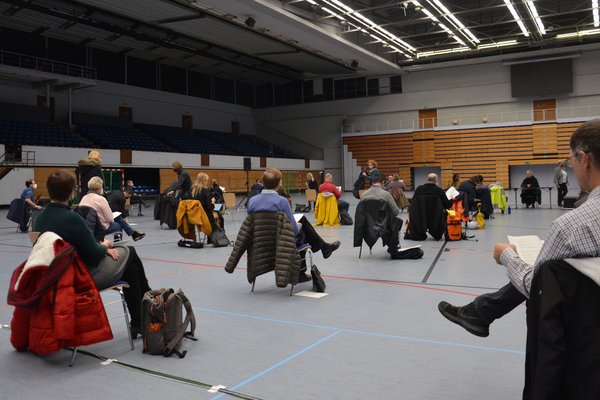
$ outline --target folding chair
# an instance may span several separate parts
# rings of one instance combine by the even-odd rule
[[[307,189],[305,192],[305,194],[307,202],[309,205],[310,207],[311,202],[313,203],[312,207],[314,211],[315,202],[316,204],[317,195],[317,191],[314,189]]]
[[[110,290],[116,291],[120,296],[120,300],[117,300],[106,303],[104,303],[105,308],[111,305],[121,303],[123,308],[123,314],[119,314],[109,318],[109,321],[116,318],[120,317],[124,317],[126,325],[126,331],[128,334],[130,346],[130,350],[134,350],[133,338],[131,334],[129,316],[125,300],[123,289],[125,288],[129,288],[129,284],[124,281],[119,281],[111,286],[100,291],[100,293],[106,292]],[[78,347],[74,347],[72,350],[72,355],[70,360],[69,367],[72,367],[76,356]]]
[[[306,271],[311,271],[314,264],[313,263],[313,253],[310,247],[311,246],[309,246],[300,251],[302,263],[307,266],[306,267]],[[254,280],[252,283],[251,292],[254,292],[254,289],[257,277],[256,276]],[[295,285],[291,285],[290,292],[290,297],[293,296],[293,292]],[[301,269],[301,270],[304,269],[304,265]],[[304,253],[304,255],[302,258],[302,253]]]
[[[231,209],[235,208],[237,210],[237,214],[239,214],[239,208],[236,204],[236,200],[235,193],[229,192],[227,192],[223,194],[224,198],[225,205],[227,209]],[[237,215],[235,219],[237,222]]]

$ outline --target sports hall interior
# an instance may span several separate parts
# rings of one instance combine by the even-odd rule
[[[378,0],[47,0],[16,1],[0,0],[0,291],[6,297],[13,270],[26,259],[33,245],[6,217],[8,204],[20,194],[28,178],[37,181],[36,196],[47,199],[46,178],[57,169],[72,170],[92,149],[100,149],[108,188],[119,191],[130,178],[149,208],[130,208],[129,221],[147,237],[127,245],[136,246],[152,287],[181,288],[192,302],[198,341],[183,340],[184,358],[143,355],[140,339],[132,352],[118,305],[107,307],[114,339],[82,348],[71,368],[68,349],[43,357],[14,350],[9,341],[13,306],[0,303],[1,398],[92,399],[166,397],[203,399],[234,398],[263,399],[518,399],[523,391],[526,333],[525,304],[491,325],[489,338],[476,337],[444,319],[436,309],[440,300],[460,305],[507,284],[506,270],[492,259],[493,246],[510,235],[537,235],[543,239],[551,222],[568,210],[558,207],[553,172],[558,162],[570,157],[569,137],[582,122],[600,117],[600,33],[597,1],[443,0],[398,1]],[[177,177],[170,165],[178,160],[193,179],[202,171],[237,198],[224,215],[226,235],[234,241],[245,218],[248,189],[269,168],[280,169],[293,206],[306,203],[306,175],[331,173],[353,215],[359,200],[352,195],[353,184],[371,159],[385,175],[398,174],[407,186],[407,197],[434,172],[441,187],[447,188],[457,172],[463,180],[475,175],[502,186],[510,209],[494,211],[485,228],[467,231],[471,239],[453,242],[399,240],[402,247],[421,245],[425,255],[420,260],[391,260],[379,241],[372,249],[353,247],[354,226],[314,227],[325,242],[341,241],[341,247],[325,260],[319,251],[312,257],[327,285],[323,298],[300,296],[313,290],[310,281],[291,288],[277,288],[272,272],[258,278],[253,292],[246,276],[245,257],[232,275],[223,271],[232,247],[178,248],[179,234],[153,218],[155,200]],[[519,189],[528,169],[534,171],[542,191],[541,203],[533,210],[522,207]],[[578,197],[580,188],[569,167],[568,197]],[[102,294],[105,303],[119,298],[110,292]],[[221,384],[230,392],[207,391]]]

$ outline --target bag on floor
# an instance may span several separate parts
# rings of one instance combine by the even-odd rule
[[[398,249],[398,251],[394,258],[395,259],[420,259],[424,256],[424,252],[420,246],[416,247],[415,247],[403,249]]]
[[[311,271],[311,275],[313,283],[313,289],[315,292],[324,293],[326,288],[326,285],[316,265],[312,265]]]
[[[345,210],[339,210],[339,216],[341,225],[353,225],[353,220],[350,214]]]
[[[210,243],[215,247],[223,247],[231,245],[233,245],[232,243],[226,235],[224,230],[220,229],[216,229],[218,230],[214,230],[210,238]]]
[[[468,217],[465,216],[465,212],[462,203],[462,199],[454,200],[452,205],[448,213],[447,219],[446,240],[449,241],[458,241],[464,239],[463,226],[463,222],[468,222]]]
[[[295,213],[304,213],[312,211],[310,205],[300,204],[296,204],[295,211]]]
[[[145,293],[142,300],[142,326],[143,352],[154,355],[161,355],[168,357],[174,353],[183,359],[188,351],[179,352],[184,337],[195,341],[194,333],[196,325],[195,317],[190,302],[181,290],[164,289],[152,290]],[[191,330],[186,332],[186,328],[191,324]],[[185,319],[183,315],[184,307],[186,312]]]

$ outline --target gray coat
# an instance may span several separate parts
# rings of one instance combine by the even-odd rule
[[[271,271],[275,270],[276,283],[277,287],[285,287],[289,284],[296,285],[298,280],[301,263],[300,256],[296,247],[296,240],[292,226],[286,215],[280,212],[262,212],[248,215],[241,227],[235,242],[234,247],[225,268],[228,273],[233,273],[242,255],[247,251],[247,275],[249,283],[253,283],[256,277]]]

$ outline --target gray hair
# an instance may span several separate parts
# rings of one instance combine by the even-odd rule
[[[438,175],[434,173],[429,173],[427,177],[427,180],[428,182],[437,183]]]
[[[331,173],[326,173],[325,175],[325,179],[329,179],[333,180],[333,177]]]
[[[93,176],[88,182],[88,190],[101,195],[103,194],[103,180],[97,176]]]

